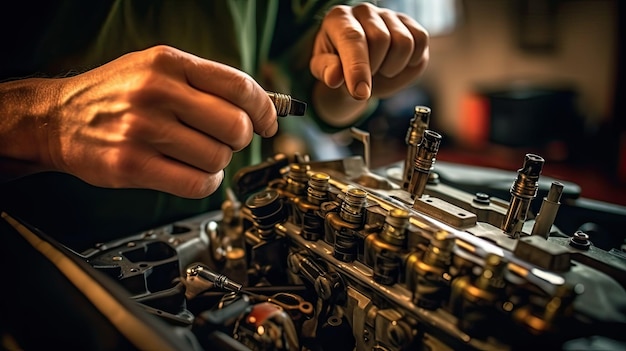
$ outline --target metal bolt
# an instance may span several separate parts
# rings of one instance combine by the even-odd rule
[[[475,194],[475,198],[473,200],[474,202],[482,204],[489,204],[490,202],[490,197],[488,194],[480,192],[479,192]]]
[[[589,235],[581,231],[576,231],[572,237],[570,239],[569,245],[578,249],[585,250],[589,249],[591,243],[589,239]]]

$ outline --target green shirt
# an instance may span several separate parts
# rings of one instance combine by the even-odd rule
[[[235,0],[183,1],[140,1],[118,0],[106,4],[66,1],[45,30],[32,58],[33,68],[51,72],[63,72],[71,69],[81,71],[103,64],[128,52],[144,49],[157,44],[169,45],[205,58],[235,66],[250,74],[266,89],[289,93],[302,99],[308,99],[313,82],[308,66],[313,37],[326,10],[339,1],[281,1],[275,0],[257,1]],[[222,200],[224,187],[237,169],[261,161],[261,142],[256,136],[251,145],[235,155],[225,174],[225,185],[213,195],[201,200],[184,199],[160,192],[142,189],[105,189],[89,185],[70,175],[58,173],[41,173],[2,184],[1,209],[32,224],[48,234],[72,243],[72,247],[86,248],[91,243],[133,233],[218,208]],[[102,13],[84,12],[91,6]],[[281,119],[281,129],[285,128],[288,119]]]

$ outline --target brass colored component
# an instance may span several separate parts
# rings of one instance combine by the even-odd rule
[[[335,213],[327,214],[326,219],[329,223],[334,235],[333,241],[334,245],[334,249],[333,254],[335,258],[347,262],[353,261],[357,257],[358,251],[358,244],[357,239],[354,235],[354,231],[362,228],[364,217],[364,208],[367,198],[367,192],[357,187],[350,187],[345,190],[338,217]]]
[[[555,294],[547,300],[546,304],[542,307],[530,304],[519,308],[513,312],[513,319],[519,323],[526,326],[529,332],[535,335],[539,335],[553,331],[558,328],[559,320],[569,315],[573,306],[573,302],[577,295],[576,286],[566,285],[562,285],[556,288]]]
[[[307,173],[310,167],[307,164],[293,163],[289,165],[289,171],[287,175],[287,185],[286,190],[294,195],[303,195],[306,193],[306,189],[309,178]]]
[[[311,176],[308,182],[308,186],[306,191],[307,195],[306,198],[302,197],[296,197],[293,201],[295,207],[299,210],[302,215],[302,234],[305,239],[313,241],[317,240],[323,237],[324,231],[324,219],[317,213],[320,209],[320,205],[328,200],[329,175],[321,172],[314,172]]]
[[[403,209],[392,209],[386,217],[384,226],[381,232],[377,234],[370,234],[365,239],[365,251],[364,258],[365,264],[373,268],[373,276],[375,281],[385,285],[391,285],[398,282],[400,275],[402,265],[400,256],[405,252],[406,231],[409,221],[409,212]]]
[[[298,116],[302,116],[306,113],[307,104],[304,102],[293,98],[289,95],[280,93],[266,91],[267,94],[274,104],[279,117],[284,117],[289,115]]]
[[[403,188],[408,189],[414,169],[414,160],[420,143],[425,130],[428,128],[431,111],[430,108],[423,106],[415,106],[414,115],[410,122],[410,126],[406,135],[405,140],[407,147],[407,154],[404,165],[403,182]]]
[[[413,195],[416,199],[422,196],[427,183],[429,179],[430,173],[434,165],[441,141],[442,137],[440,134],[431,130],[426,130],[418,146],[413,162],[413,171],[407,191]]]
[[[347,222],[357,224],[361,224],[363,219],[363,209],[366,202],[367,192],[359,188],[353,187],[346,190],[341,206],[340,217]]]
[[[273,189],[267,189],[252,195],[246,200],[245,205],[249,211],[250,221],[254,224],[255,234],[264,239],[269,239],[273,238],[275,234],[273,229],[274,225],[284,220],[284,210],[283,203],[277,191]]]
[[[518,170],[518,175],[510,190],[511,196],[510,204],[508,210],[501,227],[505,233],[509,234],[511,237],[518,238],[521,232],[531,202],[535,197],[537,193],[539,177],[544,163],[544,159],[538,155],[530,154],[526,154],[523,167]]]
[[[446,298],[446,287],[449,276],[448,271],[451,261],[452,248],[454,244],[453,238],[446,230],[440,230],[435,233],[426,251],[422,253],[416,252],[410,255],[407,261],[407,285],[413,292],[413,303],[423,308],[433,310],[439,307]]]
[[[500,257],[494,254],[489,254],[485,260],[485,265],[481,273],[473,283],[467,283],[462,286],[459,326],[462,330],[475,337],[485,338],[494,332],[492,329],[493,325],[497,325],[500,315],[497,310],[497,303],[503,295],[505,286],[504,275],[506,264]],[[463,279],[467,282],[468,277],[464,275]],[[456,286],[461,286],[457,282]]]
[[[398,246],[403,246],[405,242],[406,238],[406,229],[409,223],[409,211],[402,209],[396,208],[391,210],[386,218],[385,223],[382,230],[380,234],[381,239],[393,245]]]
[[[328,201],[328,193],[330,176],[327,173],[317,172],[312,174],[310,178],[308,183],[307,194],[307,199],[311,204],[319,205],[323,202]]]

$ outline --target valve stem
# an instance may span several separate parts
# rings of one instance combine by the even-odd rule
[[[557,213],[560,206],[560,199],[563,191],[564,185],[558,181],[554,181],[547,195],[543,200],[541,207],[537,216],[532,230],[531,235],[538,235],[547,239],[549,237],[552,226],[556,218]]]

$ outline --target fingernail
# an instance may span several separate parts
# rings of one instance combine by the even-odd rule
[[[355,88],[354,93],[355,93],[355,97],[361,99],[367,99],[371,96],[371,91],[370,87],[367,83],[362,81],[363,82],[359,82]]]

